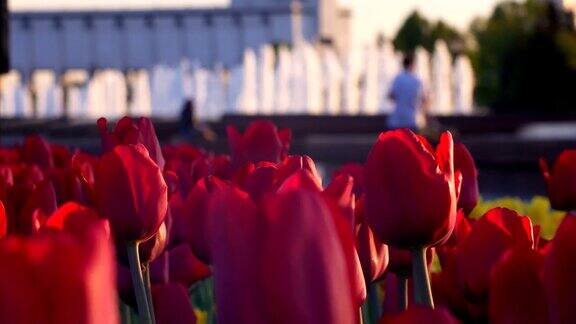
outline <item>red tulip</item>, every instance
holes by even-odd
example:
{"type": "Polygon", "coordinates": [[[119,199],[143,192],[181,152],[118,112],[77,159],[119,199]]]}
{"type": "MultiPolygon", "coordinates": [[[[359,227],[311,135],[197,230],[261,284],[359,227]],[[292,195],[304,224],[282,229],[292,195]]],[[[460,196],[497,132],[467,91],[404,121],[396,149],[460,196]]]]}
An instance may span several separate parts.
{"type": "Polygon", "coordinates": [[[469,235],[472,230],[472,221],[465,216],[463,209],[460,209],[457,214],[457,219],[454,231],[448,241],[443,245],[436,248],[436,252],[439,258],[439,260],[443,268],[447,258],[453,258],[457,249],[461,243],[467,239],[469,235]]]}
{"type": "Polygon", "coordinates": [[[550,323],[556,324],[565,323],[572,323],[576,322],[576,279],[574,275],[576,272],[576,238],[574,234],[576,231],[576,215],[569,213],[565,217],[557,230],[555,237],[549,245],[549,250],[544,262],[543,276],[544,288],[550,312],[550,323]]]}
{"type": "MultiPolygon", "coordinates": [[[[289,156],[279,164],[263,161],[255,164],[249,163],[238,169],[233,180],[239,187],[250,194],[254,201],[259,202],[263,196],[267,193],[278,191],[283,185],[289,177],[296,173],[304,171],[310,175],[298,178],[306,183],[299,184],[294,182],[290,182],[296,186],[305,185],[310,185],[312,190],[322,190],[322,180],[317,171],[313,160],[307,156],[289,156]]],[[[333,190],[329,188],[329,192],[333,190]]]]}
{"type": "Polygon", "coordinates": [[[95,189],[96,203],[101,216],[109,220],[115,238],[119,241],[146,241],[155,234],[166,217],[167,203],[167,186],[164,180],[160,169],[155,162],[150,159],[145,148],[140,145],[119,145],[109,152],[103,155],[98,162],[95,172],[95,189]]]}
{"type": "Polygon", "coordinates": [[[208,225],[212,216],[208,209],[208,201],[212,193],[222,187],[226,186],[224,182],[214,177],[208,177],[199,181],[192,189],[184,202],[177,194],[171,198],[170,205],[173,212],[173,223],[171,237],[171,244],[174,245],[181,243],[185,243],[189,244],[194,255],[204,262],[210,265],[210,250],[209,246],[211,232],[208,225]]]}
{"type": "Polygon", "coordinates": [[[469,294],[481,300],[485,300],[488,296],[490,275],[490,271],[504,254],[512,248],[532,249],[534,245],[531,219],[527,217],[518,215],[515,211],[503,208],[495,208],[490,210],[481,218],[475,222],[469,235],[458,247],[456,251],[457,273],[461,287],[469,294]]]}
{"type": "Polygon", "coordinates": [[[542,279],[542,267],[544,259],[544,255],[538,251],[519,248],[508,251],[495,266],[492,272],[489,303],[490,315],[490,323],[501,324],[526,323],[540,324],[549,323],[547,304],[544,293],[544,289],[542,279]]]}
{"type": "Polygon", "coordinates": [[[272,196],[263,201],[263,212],[267,223],[265,233],[268,238],[262,246],[263,252],[262,261],[265,265],[261,278],[263,286],[263,310],[268,323],[274,322],[287,323],[301,322],[306,323],[353,323],[357,321],[358,305],[359,299],[355,278],[363,275],[354,273],[355,263],[345,246],[354,244],[352,238],[344,241],[338,227],[345,223],[338,223],[333,212],[321,197],[320,193],[304,189],[300,189],[272,196]]]}
{"type": "MultiPolygon", "coordinates": [[[[316,192],[321,192],[322,189],[317,182],[315,177],[307,170],[298,170],[293,173],[286,179],[283,182],[279,183],[279,187],[277,188],[276,192],[287,192],[299,189],[305,189],[316,192]]],[[[349,219],[352,217],[348,217],[349,223],[352,231],[353,220],[349,219]]]]}
{"type": "MultiPolygon", "coordinates": [[[[253,200],[257,202],[267,193],[272,192],[276,189],[277,168],[275,164],[267,162],[260,162],[255,165],[247,164],[247,166],[252,166],[248,171],[244,177],[243,183],[241,186],[245,191],[249,193],[253,200]]],[[[238,176],[242,176],[238,174],[238,176]]]]}
{"type": "Polygon", "coordinates": [[[169,284],[153,285],[152,289],[152,293],[156,323],[161,324],[171,324],[175,323],[188,324],[192,324],[196,323],[196,318],[186,290],[183,286],[175,283],[167,283],[169,284]]]}
{"type": "Polygon", "coordinates": [[[109,226],[107,222],[100,219],[96,212],[89,208],[75,202],[67,202],[59,208],[49,217],[44,225],[46,228],[51,229],[68,232],[72,234],[76,234],[83,238],[85,232],[91,230],[93,226],[100,225],[105,229],[106,235],[109,235],[109,226]]]}
{"type": "MultiPolygon", "coordinates": [[[[9,172],[5,169],[4,173],[5,177],[2,185],[4,193],[2,199],[5,205],[8,222],[8,232],[13,232],[18,230],[18,226],[19,218],[25,205],[32,199],[33,192],[39,190],[38,187],[41,182],[45,180],[44,173],[35,165],[16,164],[10,167],[9,172]]],[[[27,212],[27,215],[33,214],[33,210],[27,212]]]]}
{"type": "Polygon", "coordinates": [[[479,191],[477,177],[478,179],[478,174],[473,157],[465,146],[460,143],[454,144],[454,168],[462,173],[462,177],[461,190],[458,199],[458,209],[463,209],[467,216],[474,208],[477,204],[479,199],[479,191]]]}
{"type": "Polygon", "coordinates": [[[203,156],[191,162],[190,166],[191,170],[191,174],[193,179],[193,183],[195,183],[199,180],[203,178],[213,174],[212,167],[211,162],[212,164],[211,158],[207,156],[203,156]]]}
{"type": "Polygon", "coordinates": [[[162,145],[162,153],[167,161],[172,160],[182,160],[187,162],[191,162],[195,160],[200,157],[205,155],[205,152],[201,149],[189,144],[184,143],[176,145],[162,145]]]}
{"type": "Polygon", "coordinates": [[[13,220],[9,231],[23,235],[30,235],[38,230],[40,226],[38,217],[41,215],[47,216],[53,213],[57,208],[57,204],[55,192],[52,184],[50,180],[45,180],[39,183],[35,189],[27,199],[25,204],[20,213],[18,218],[13,220]],[[37,214],[38,210],[41,214],[37,214]]]}
{"type": "Polygon", "coordinates": [[[193,213],[189,213],[185,203],[187,197],[183,196],[179,193],[178,193],[169,197],[169,206],[170,214],[172,218],[172,225],[170,229],[169,238],[169,245],[171,246],[179,244],[184,242],[188,242],[188,238],[192,235],[192,230],[189,225],[186,218],[190,216],[193,213]]]}
{"type": "Polygon", "coordinates": [[[163,174],[168,190],[168,197],[170,197],[174,194],[178,193],[179,185],[179,180],[178,176],[174,171],[166,170],[163,174]]]}
{"type": "Polygon", "coordinates": [[[73,154],[71,158],[71,166],[75,173],[83,183],[87,185],[89,188],[93,188],[94,184],[94,170],[98,160],[97,158],[88,154],[78,151],[73,154]]]}
{"type": "Polygon", "coordinates": [[[366,216],[375,234],[386,244],[407,249],[437,245],[447,240],[453,230],[456,218],[456,189],[452,153],[452,137],[448,131],[442,135],[435,153],[426,140],[407,130],[396,130],[382,133],[370,152],[365,168],[366,194],[366,216]]]}
{"type": "Polygon", "coordinates": [[[266,297],[260,290],[258,286],[263,279],[258,272],[269,266],[262,262],[260,249],[264,247],[263,237],[264,229],[260,229],[259,221],[261,220],[258,210],[247,194],[229,185],[216,187],[210,198],[209,204],[210,216],[206,228],[210,235],[208,242],[210,249],[210,259],[213,266],[214,288],[219,323],[267,323],[262,301],[266,297]]]}
{"type": "Polygon", "coordinates": [[[366,284],[368,284],[379,279],[387,268],[389,263],[389,248],[378,239],[370,228],[364,216],[364,201],[363,197],[357,200],[355,211],[356,243],[356,247],[363,271],[366,284]]]}
{"type": "Polygon", "coordinates": [[[360,227],[356,237],[356,246],[363,271],[366,284],[368,285],[382,276],[388,265],[389,259],[388,250],[388,246],[380,242],[373,234],[367,223],[363,222],[360,227]]]}
{"type": "Polygon", "coordinates": [[[76,201],[85,204],[89,204],[89,196],[90,192],[87,192],[85,186],[83,186],[82,182],[78,176],[72,168],[66,167],[68,168],[52,168],[47,174],[53,183],[58,204],[62,204],[68,201],[76,201]]]}
{"type": "Polygon", "coordinates": [[[193,284],[210,276],[211,272],[210,268],[196,257],[192,252],[189,246],[185,244],[181,244],[169,250],[169,280],[172,282],[176,282],[181,284],[185,287],[189,287],[193,284]]]}
{"type": "Polygon", "coordinates": [[[232,157],[233,165],[240,166],[245,163],[250,162],[254,163],[262,161],[267,161],[277,163],[284,159],[289,149],[291,138],[291,131],[288,129],[278,130],[272,122],[264,120],[252,122],[245,131],[244,134],[240,134],[234,126],[227,126],[228,139],[232,157]]]}
{"type": "Polygon", "coordinates": [[[21,162],[21,153],[19,148],[0,147],[0,164],[13,164],[23,162],[22,160],[21,162]]]}
{"type": "Polygon", "coordinates": [[[70,166],[70,162],[72,154],[71,153],[67,146],[58,144],[52,144],[51,143],[50,148],[53,158],[55,167],[63,168],[67,168],[70,166]]]}
{"type": "Polygon", "coordinates": [[[171,160],[167,160],[165,170],[175,173],[177,177],[178,181],[178,191],[184,198],[197,181],[196,176],[193,172],[191,162],[180,160],[175,159],[171,160]]]}
{"type": "Polygon", "coordinates": [[[466,240],[472,230],[473,221],[467,218],[463,210],[459,210],[458,214],[457,212],[456,224],[453,232],[446,244],[438,248],[439,251],[445,248],[450,248],[457,247],[462,241],[466,240]]]}
{"type": "Polygon", "coordinates": [[[433,324],[454,324],[461,323],[449,312],[443,308],[439,308],[433,309],[425,307],[411,306],[406,311],[393,315],[385,316],[381,319],[380,324],[407,324],[411,323],[416,324],[420,323],[433,324]]]}
{"type": "Polygon", "coordinates": [[[104,152],[111,151],[116,145],[141,144],[148,150],[150,158],[163,170],[165,162],[163,157],[161,148],[152,123],[150,119],[144,117],[134,120],[129,117],[124,117],[117,122],[114,132],[108,132],[107,119],[101,118],[96,122],[100,133],[103,148],[104,152]]]}
{"type": "Polygon", "coordinates": [[[466,217],[463,210],[459,209],[457,216],[457,222],[454,230],[449,240],[444,245],[440,246],[435,249],[441,265],[442,272],[432,274],[432,283],[434,295],[434,299],[437,300],[439,305],[448,307],[463,320],[474,322],[485,322],[487,319],[487,306],[484,300],[468,300],[457,279],[457,270],[456,257],[458,248],[468,237],[472,229],[472,225],[471,220],[466,217]]]}
{"type": "MultiPolygon", "coordinates": [[[[344,175],[340,180],[332,183],[322,194],[327,205],[330,209],[347,262],[348,270],[350,277],[349,281],[354,295],[353,298],[359,308],[363,304],[366,298],[366,286],[363,275],[362,265],[355,247],[354,196],[351,191],[352,185],[352,179],[344,175]]],[[[316,176],[307,170],[297,170],[283,182],[277,193],[285,194],[296,191],[310,191],[317,194],[322,192],[316,180],[316,176]]]]}
{"type": "Polygon", "coordinates": [[[334,178],[342,174],[346,174],[352,176],[354,180],[354,186],[353,190],[356,196],[360,196],[364,191],[365,184],[364,175],[364,165],[357,163],[349,163],[343,165],[335,171],[333,173],[332,177],[334,178]]]}
{"type": "Polygon", "coordinates": [[[26,137],[22,149],[22,157],[23,161],[32,164],[34,164],[43,169],[47,169],[54,166],[54,161],[50,147],[47,141],[38,135],[33,135],[26,137]]]}
{"type": "Polygon", "coordinates": [[[338,206],[349,221],[352,228],[354,228],[355,222],[355,197],[353,191],[354,181],[351,176],[346,174],[342,174],[333,178],[331,182],[328,186],[324,191],[324,195],[331,198],[338,206]]]}
{"type": "Polygon", "coordinates": [[[170,254],[168,250],[164,250],[160,255],[150,262],[148,271],[150,271],[150,280],[152,284],[164,284],[170,282],[170,276],[169,272],[170,270],[169,257],[170,259],[169,253],[170,254]]]}
{"type": "Polygon", "coordinates": [[[98,160],[96,157],[77,151],[72,155],[70,163],[71,165],[70,167],[74,175],[80,183],[81,191],[84,195],[84,197],[91,206],[95,206],[95,191],[94,193],[95,180],[94,178],[95,166],[98,160]]]}
{"type": "Polygon", "coordinates": [[[12,170],[12,169],[7,166],[0,165],[0,199],[7,200],[8,196],[8,194],[12,189],[14,185],[14,176],[12,170]]]}
{"type": "Polygon", "coordinates": [[[558,158],[552,169],[550,170],[545,160],[541,159],[540,164],[547,186],[549,196],[552,207],[559,210],[564,210],[568,211],[576,209],[576,150],[564,150],[558,158]]]}
{"type": "MultiPolygon", "coordinates": [[[[138,247],[140,262],[143,264],[149,264],[157,258],[164,252],[166,247],[168,243],[168,238],[167,227],[166,222],[163,222],[156,233],[149,239],[140,243],[138,247]]],[[[129,265],[128,255],[126,250],[126,246],[121,242],[117,242],[116,246],[117,256],[118,261],[127,266],[129,265]]]]}
{"type": "Polygon", "coordinates": [[[211,157],[211,171],[213,175],[218,177],[224,180],[231,180],[233,176],[234,170],[230,156],[225,154],[218,154],[211,157]]]}
{"type": "Polygon", "coordinates": [[[314,161],[309,157],[305,155],[300,156],[298,155],[292,155],[283,160],[278,166],[278,169],[276,173],[276,185],[279,186],[289,177],[295,172],[299,170],[306,170],[312,175],[312,179],[316,184],[317,188],[322,188],[322,179],[317,170],[314,161]]]}
{"type": "Polygon", "coordinates": [[[94,220],[87,209],[66,205],[52,216],[62,225],[31,238],[9,237],[0,241],[0,259],[2,263],[0,270],[0,315],[3,323],[118,323],[118,307],[114,285],[113,250],[106,229],[106,221],[94,220]],[[76,232],[81,228],[81,234],[76,232]]]}
{"type": "Polygon", "coordinates": [[[0,238],[4,237],[6,235],[7,229],[7,218],[6,211],[4,205],[0,199],[0,238]]]}

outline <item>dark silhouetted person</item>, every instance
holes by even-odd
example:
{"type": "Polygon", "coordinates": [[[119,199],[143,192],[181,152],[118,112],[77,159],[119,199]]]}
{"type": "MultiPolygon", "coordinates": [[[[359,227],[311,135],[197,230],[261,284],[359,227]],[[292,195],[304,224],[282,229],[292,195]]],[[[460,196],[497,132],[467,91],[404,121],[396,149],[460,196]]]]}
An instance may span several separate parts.
{"type": "Polygon", "coordinates": [[[211,142],[215,140],[217,136],[216,135],[209,126],[205,124],[198,121],[196,117],[196,110],[195,103],[193,99],[187,99],[183,104],[180,116],[180,129],[184,136],[189,136],[193,137],[199,136],[198,139],[206,141],[211,142]]]}

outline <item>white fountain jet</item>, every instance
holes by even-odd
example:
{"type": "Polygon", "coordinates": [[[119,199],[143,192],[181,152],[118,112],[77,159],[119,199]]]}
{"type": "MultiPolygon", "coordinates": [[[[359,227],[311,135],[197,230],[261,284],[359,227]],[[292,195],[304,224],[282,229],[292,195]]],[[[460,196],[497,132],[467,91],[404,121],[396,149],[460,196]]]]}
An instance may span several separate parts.
{"type": "Polygon", "coordinates": [[[88,118],[88,107],[87,103],[88,97],[88,90],[87,85],[89,81],[89,74],[87,70],[81,69],[70,69],[63,74],[61,78],[64,88],[65,96],[66,116],[70,118],[88,118]]]}
{"type": "Polygon", "coordinates": [[[0,78],[1,83],[0,86],[0,117],[7,118],[29,118],[33,117],[33,111],[29,91],[27,85],[22,83],[20,72],[12,71],[0,78]]]}
{"type": "Polygon", "coordinates": [[[150,86],[150,79],[148,71],[144,69],[129,72],[127,77],[128,85],[131,90],[131,99],[129,103],[129,113],[133,116],[143,116],[147,117],[152,115],[152,102],[150,86]]]}
{"type": "Polygon", "coordinates": [[[204,120],[211,121],[215,121],[219,119],[224,113],[225,100],[225,92],[223,80],[224,72],[222,66],[217,66],[215,70],[207,72],[207,97],[206,104],[204,116],[204,120]]]}
{"type": "Polygon", "coordinates": [[[374,115],[379,112],[379,102],[381,97],[379,91],[378,73],[379,69],[378,50],[372,46],[366,46],[364,53],[364,64],[363,69],[362,91],[361,108],[363,114],[374,115]]]}
{"type": "Polygon", "coordinates": [[[438,115],[449,115],[453,113],[454,109],[452,91],[452,58],[445,42],[441,40],[438,40],[435,45],[435,50],[433,54],[432,65],[432,88],[431,113],[438,115]]]}
{"type": "Polygon", "coordinates": [[[324,112],[331,115],[337,115],[341,113],[342,97],[342,90],[343,74],[344,74],[341,63],[335,51],[331,48],[325,48],[323,52],[322,69],[323,81],[323,92],[324,112]]]}
{"type": "Polygon", "coordinates": [[[414,72],[421,81],[422,83],[424,95],[429,99],[431,95],[431,77],[430,56],[427,50],[421,47],[418,47],[415,52],[414,63],[414,72]]]}
{"type": "Polygon", "coordinates": [[[291,97],[292,93],[291,89],[292,57],[290,51],[286,46],[281,46],[278,52],[278,61],[275,78],[275,92],[274,101],[275,113],[280,114],[285,114],[289,112],[292,98],[291,97]]]}
{"type": "Polygon", "coordinates": [[[32,81],[32,88],[36,97],[36,116],[39,118],[58,118],[63,116],[63,104],[62,100],[63,98],[61,86],[58,84],[55,73],[50,70],[38,70],[33,73],[31,83],[32,81]]]}
{"type": "Polygon", "coordinates": [[[359,86],[362,57],[361,52],[357,50],[350,50],[345,60],[344,71],[343,90],[343,108],[342,112],[345,114],[356,115],[360,112],[359,105],[360,107],[360,95],[359,86]]]}
{"type": "Polygon", "coordinates": [[[260,46],[257,67],[257,87],[258,109],[261,114],[269,115],[273,114],[275,109],[274,104],[274,81],[275,77],[274,72],[275,56],[273,47],[268,44],[260,46]]]}
{"type": "Polygon", "coordinates": [[[209,118],[209,112],[208,114],[209,104],[209,92],[208,94],[209,71],[199,66],[198,66],[193,69],[192,75],[191,96],[194,101],[195,112],[194,110],[195,117],[199,120],[205,120],[209,118]]]}
{"type": "Polygon", "coordinates": [[[302,43],[304,52],[305,72],[306,96],[306,101],[305,110],[307,114],[317,115],[322,113],[322,84],[321,65],[317,50],[312,46],[310,44],[302,43]]]}
{"type": "Polygon", "coordinates": [[[258,113],[257,86],[257,69],[256,56],[254,52],[251,48],[247,48],[244,53],[243,64],[243,80],[241,93],[240,97],[239,112],[243,114],[253,115],[258,113]]]}
{"type": "Polygon", "coordinates": [[[470,61],[468,57],[464,55],[461,55],[457,57],[454,68],[454,105],[456,114],[468,115],[473,113],[474,102],[473,99],[473,95],[475,83],[474,73],[470,61]]]}
{"type": "Polygon", "coordinates": [[[88,86],[88,117],[95,118],[104,117],[117,119],[127,114],[127,87],[126,80],[123,73],[118,70],[108,69],[95,72],[88,86]]]}
{"type": "Polygon", "coordinates": [[[184,70],[179,66],[176,67],[163,65],[159,65],[152,68],[151,73],[151,86],[152,116],[164,118],[176,118],[178,117],[185,98],[183,86],[183,78],[184,70]]]}
{"type": "Polygon", "coordinates": [[[290,81],[291,103],[289,111],[290,114],[301,114],[305,113],[307,102],[306,98],[307,94],[306,74],[305,59],[305,55],[303,46],[299,45],[292,50],[292,71],[290,81]]]}

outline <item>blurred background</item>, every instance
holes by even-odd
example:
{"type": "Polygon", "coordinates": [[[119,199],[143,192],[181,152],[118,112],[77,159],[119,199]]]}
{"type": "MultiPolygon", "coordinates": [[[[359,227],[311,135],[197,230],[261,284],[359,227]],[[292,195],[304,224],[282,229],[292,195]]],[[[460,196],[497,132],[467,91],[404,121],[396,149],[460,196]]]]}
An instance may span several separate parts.
{"type": "Polygon", "coordinates": [[[54,141],[96,151],[99,145],[95,119],[102,116],[113,120],[125,115],[153,117],[163,143],[187,140],[217,151],[226,151],[225,124],[235,124],[241,127],[258,118],[270,118],[280,126],[293,128],[293,153],[308,154],[322,162],[326,170],[347,160],[363,161],[378,132],[386,127],[386,117],[395,107],[386,97],[394,77],[401,71],[402,53],[415,52],[415,70],[430,97],[430,117],[425,133],[432,136],[447,128],[469,147],[479,164],[481,189],[484,196],[516,195],[524,198],[543,193],[536,159],[555,157],[563,148],[576,146],[576,35],[574,13],[576,1],[548,0],[507,1],[489,0],[176,0],[1,0],[4,9],[3,48],[0,64],[6,73],[0,76],[0,145],[17,144],[25,134],[40,132],[54,141]]]}

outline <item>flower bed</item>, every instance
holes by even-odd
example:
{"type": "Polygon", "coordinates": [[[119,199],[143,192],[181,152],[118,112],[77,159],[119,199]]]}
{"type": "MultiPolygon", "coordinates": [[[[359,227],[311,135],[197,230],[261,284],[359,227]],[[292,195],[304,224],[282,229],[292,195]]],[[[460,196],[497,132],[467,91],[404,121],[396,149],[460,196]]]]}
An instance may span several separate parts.
{"type": "Polygon", "coordinates": [[[576,323],[576,282],[572,279],[576,269],[576,218],[565,211],[576,210],[576,158],[573,150],[564,151],[552,168],[542,161],[541,165],[551,198],[537,197],[528,203],[512,199],[480,202],[475,162],[464,145],[453,142],[450,132],[442,133],[437,148],[407,129],[381,133],[364,164],[347,163],[336,170],[328,183],[324,183],[310,157],[289,154],[292,133],[267,121],[254,122],[242,133],[231,126],[227,128],[230,155],[218,155],[187,144],[160,146],[151,120],[123,118],[112,129],[104,118],[96,123],[102,142],[102,154],[96,156],[51,143],[38,136],[28,136],[20,146],[0,148],[0,273],[0,317],[4,323],[107,323],[139,321],[145,323],[345,323],[373,322],[390,323],[446,323],[469,322],[512,323],[576,323]]]}

